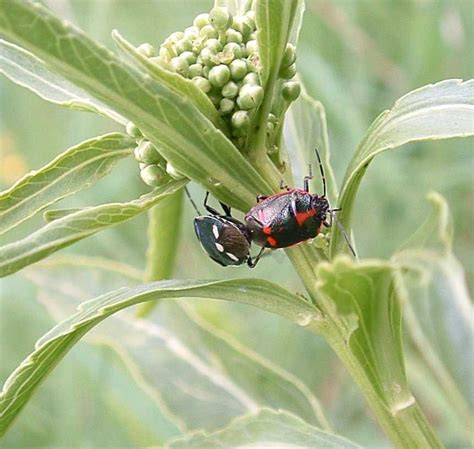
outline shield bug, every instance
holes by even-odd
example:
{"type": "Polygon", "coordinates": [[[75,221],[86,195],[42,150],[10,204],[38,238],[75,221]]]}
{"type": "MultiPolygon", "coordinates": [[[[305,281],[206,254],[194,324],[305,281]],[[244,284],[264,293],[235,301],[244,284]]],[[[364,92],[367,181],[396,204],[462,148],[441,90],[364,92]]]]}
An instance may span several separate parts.
{"type": "MultiPolygon", "coordinates": [[[[309,192],[309,182],[312,178],[311,164],[309,175],[304,177],[304,189],[287,189],[286,191],[269,196],[261,196],[257,197],[258,204],[251,209],[245,216],[245,221],[253,242],[260,246],[275,249],[291,246],[315,237],[319,234],[322,226],[331,227],[335,218],[335,212],[341,209],[331,208],[326,195],[326,181],[323,168],[319,154],[316,148],[316,153],[322,178],[323,192],[321,196],[309,192]]],[[[347,235],[343,230],[344,236],[349,247],[355,257],[355,252],[349,242],[347,235]]]]}
{"type": "Polygon", "coordinates": [[[186,189],[188,197],[199,216],[194,219],[194,227],[196,235],[204,250],[206,251],[210,258],[222,266],[237,266],[246,262],[250,268],[255,267],[259,260],[264,248],[260,252],[257,257],[253,260],[250,254],[251,240],[250,234],[245,224],[231,216],[231,208],[223,203],[220,203],[225,214],[221,214],[207,204],[209,192],[205,194],[204,207],[209,215],[201,215],[186,189]]]}

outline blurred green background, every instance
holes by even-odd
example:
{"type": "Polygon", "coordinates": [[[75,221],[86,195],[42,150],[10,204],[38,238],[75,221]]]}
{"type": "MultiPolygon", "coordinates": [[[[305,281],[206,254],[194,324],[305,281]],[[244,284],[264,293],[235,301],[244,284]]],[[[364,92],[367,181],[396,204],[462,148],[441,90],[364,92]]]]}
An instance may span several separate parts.
{"type": "MultiPolygon", "coordinates": [[[[471,78],[474,70],[474,5],[473,1],[411,0],[308,0],[298,51],[298,69],[309,93],[324,104],[327,114],[333,164],[339,184],[353,152],[372,121],[400,97],[415,88],[449,78],[471,78]]],[[[388,258],[422,221],[430,210],[424,196],[433,189],[447,198],[455,219],[454,252],[464,265],[471,288],[473,276],[473,176],[472,139],[413,144],[382,155],[372,163],[361,186],[354,218],[354,232],[360,256],[388,258]]],[[[120,359],[108,348],[81,343],[59,366],[26,409],[4,441],[4,448],[47,447],[135,447],[154,443],[139,426],[124,418],[121,405],[132,406],[154,426],[161,418],[146,394],[135,385],[120,359]]],[[[384,447],[387,443],[368,414],[358,392],[325,343],[276,317],[241,306],[207,303],[198,308],[203,316],[253,349],[300,378],[320,398],[337,431],[368,447],[384,447]]],[[[112,122],[92,115],[59,108],[1,77],[0,84],[0,188],[6,188],[27,171],[41,166],[65,149],[95,135],[120,129],[112,122]]],[[[190,26],[195,16],[212,8],[211,0],[51,0],[43,2],[113,50],[110,33],[115,27],[134,44],[149,42],[157,46],[172,32],[190,26]]],[[[18,274],[0,284],[0,374],[1,382],[31,350],[37,338],[53,324],[52,318],[36,300],[36,288],[18,274]]],[[[198,245],[192,229],[193,209],[185,203],[175,278],[223,278],[231,276],[255,276],[279,281],[295,291],[300,287],[283,252],[275,252],[250,273],[246,268],[222,269],[207,258],[198,245]]],[[[146,245],[146,216],[142,217],[83,241],[61,252],[106,257],[144,269],[146,245]]],[[[149,190],[139,178],[136,162],[130,158],[93,188],[61,202],[61,207],[74,207],[130,199],[149,190]]],[[[463,447],[454,427],[436,409],[431,410],[430,396],[420,390],[421,402],[450,447],[463,447]]],[[[29,233],[41,224],[41,217],[37,217],[7,236],[8,240],[29,233]]],[[[197,203],[205,194],[197,185],[190,188],[197,203]]],[[[162,432],[167,438],[180,431],[168,428],[162,432]]]]}

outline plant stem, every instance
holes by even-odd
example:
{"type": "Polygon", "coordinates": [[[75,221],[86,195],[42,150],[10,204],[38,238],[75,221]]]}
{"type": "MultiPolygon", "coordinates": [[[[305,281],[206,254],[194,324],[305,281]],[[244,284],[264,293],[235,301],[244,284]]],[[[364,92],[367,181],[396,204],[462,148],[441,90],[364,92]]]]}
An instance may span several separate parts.
{"type": "Polygon", "coordinates": [[[287,250],[287,254],[303,282],[314,303],[321,310],[327,321],[322,329],[319,323],[317,328],[311,328],[311,324],[307,329],[319,334],[323,333],[329,344],[346,367],[350,374],[361,390],[380,425],[396,447],[401,449],[442,448],[441,444],[414,398],[406,403],[406,407],[402,407],[392,411],[383,401],[367,374],[364,362],[358,359],[349,346],[347,337],[351,334],[344,322],[338,315],[331,301],[319,293],[316,287],[317,278],[315,268],[319,260],[316,250],[311,244],[303,244],[287,250]]]}
{"type": "MultiPolygon", "coordinates": [[[[181,189],[161,201],[158,205],[153,207],[149,212],[147,260],[144,281],[149,282],[171,278],[173,272],[176,252],[179,240],[179,227],[182,209],[182,203],[183,189],[181,189]]],[[[157,301],[149,301],[142,304],[137,311],[137,317],[143,318],[150,314],[156,305],[157,301]]]]}

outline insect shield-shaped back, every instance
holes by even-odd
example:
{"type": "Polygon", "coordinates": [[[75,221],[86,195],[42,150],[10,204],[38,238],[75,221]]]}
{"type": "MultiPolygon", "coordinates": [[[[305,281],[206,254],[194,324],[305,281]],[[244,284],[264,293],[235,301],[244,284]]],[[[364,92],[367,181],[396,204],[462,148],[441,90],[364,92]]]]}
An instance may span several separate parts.
{"type": "Polygon", "coordinates": [[[207,216],[200,216],[194,219],[194,227],[198,240],[211,259],[223,266],[228,266],[232,265],[237,266],[247,262],[250,256],[250,238],[245,235],[245,226],[236,220],[232,221],[227,218],[217,216],[209,215],[207,216]]]}
{"type": "Polygon", "coordinates": [[[318,235],[328,213],[329,205],[326,199],[302,190],[292,190],[273,195],[264,199],[249,211],[245,217],[245,221],[250,232],[252,241],[260,246],[272,248],[283,248],[294,245],[318,235]]]}

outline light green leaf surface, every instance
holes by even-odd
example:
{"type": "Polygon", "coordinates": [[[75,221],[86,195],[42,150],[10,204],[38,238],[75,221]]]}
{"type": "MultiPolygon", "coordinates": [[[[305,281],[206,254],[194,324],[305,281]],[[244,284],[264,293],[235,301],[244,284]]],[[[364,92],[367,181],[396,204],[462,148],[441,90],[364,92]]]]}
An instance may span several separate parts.
{"type": "Polygon", "coordinates": [[[315,147],[319,151],[323,164],[326,180],[329,200],[334,204],[337,198],[337,186],[333,170],[330,161],[330,152],[326,118],[326,114],[323,105],[309,96],[303,87],[301,95],[296,101],[292,103],[285,116],[284,133],[286,142],[289,148],[289,152],[295,180],[300,183],[308,173],[308,164],[312,164],[314,177],[311,184],[313,192],[322,194],[321,178],[315,152],[315,147]]]}
{"type": "MultiPolygon", "coordinates": [[[[440,386],[451,409],[456,414],[459,425],[458,431],[464,431],[469,428],[474,418],[474,352],[465,349],[471,347],[474,340],[474,311],[466,283],[465,273],[460,263],[452,252],[452,223],[447,202],[441,195],[433,193],[427,198],[431,201],[432,210],[431,214],[401,251],[392,258],[406,270],[402,279],[410,300],[405,307],[405,320],[409,335],[421,359],[426,366],[427,370],[440,386]]],[[[444,407],[439,413],[447,412],[444,407]]]]}
{"type": "Polygon", "coordinates": [[[276,79],[281,63],[282,58],[289,38],[296,12],[301,6],[301,0],[285,1],[287,0],[261,0],[256,3],[256,19],[258,31],[257,37],[261,67],[260,74],[263,86],[266,86],[270,78],[276,79]]]}
{"type": "Polygon", "coordinates": [[[121,159],[131,154],[135,143],[133,139],[123,134],[115,133],[91,139],[69,149],[41,168],[27,174],[9,189],[0,193],[0,234],[4,233],[55,202],[63,198],[73,194],[94,184],[110,172],[116,163],[121,159]]]}
{"type": "MultiPolygon", "coordinates": [[[[232,419],[244,413],[255,411],[262,406],[285,409],[294,413],[312,424],[328,429],[329,425],[316,398],[300,380],[244,345],[227,333],[211,325],[197,314],[191,304],[184,302],[178,303],[162,301],[148,320],[136,320],[129,311],[112,316],[90,334],[88,340],[111,345],[124,360],[137,379],[162,408],[166,409],[185,430],[197,429],[215,430],[227,424],[232,419]]],[[[56,321],[61,321],[71,314],[84,297],[92,296],[129,284],[130,275],[114,262],[81,257],[55,257],[24,272],[25,276],[39,287],[39,298],[56,321]]],[[[134,281],[142,279],[138,272],[133,277],[134,281]]]]}
{"type": "Polygon", "coordinates": [[[175,168],[190,178],[198,181],[224,202],[242,210],[247,210],[254,203],[256,194],[270,193],[270,187],[220,130],[216,129],[210,120],[200,112],[192,100],[139,70],[128,65],[114,54],[84,35],[81,31],[54,15],[40,4],[22,0],[1,1],[0,16],[0,31],[14,39],[33,52],[70,81],[79,86],[136,124],[155,145],[163,156],[172,163],[175,168]]]}
{"type": "MultiPolygon", "coordinates": [[[[463,82],[459,80],[446,80],[438,83],[425,86],[409,93],[398,100],[391,110],[385,111],[373,122],[366,135],[359,145],[346,172],[342,187],[339,204],[342,209],[338,216],[346,229],[350,230],[351,215],[355,197],[362,178],[370,162],[377,154],[388,149],[396,148],[409,142],[471,136],[474,135],[474,79],[463,82]]],[[[344,242],[340,233],[335,227],[331,241],[331,251],[332,255],[344,250],[344,242]]]]}
{"type": "Polygon", "coordinates": [[[131,202],[105,204],[80,210],[53,221],[21,240],[0,247],[0,277],[10,275],[26,266],[44,258],[58,250],[96,233],[130,219],[147,210],[156,204],[162,199],[183,187],[187,181],[173,181],[131,202]]]}
{"type": "Polygon", "coordinates": [[[24,49],[4,40],[0,39],[0,73],[2,73],[13,82],[30,90],[45,100],[67,108],[96,113],[112,119],[117,122],[126,125],[127,120],[113,110],[90,95],[85,91],[71,83],[61,76],[49,69],[43,61],[24,49]]]}
{"type": "Polygon", "coordinates": [[[23,361],[7,380],[0,395],[0,435],[4,434],[13,420],[27,402],[39,384],[46,378],[49,373],[82,336],[106,318],[123,309],[145,301],[184,298],[218,299],[252,305],[283,316],[297,322],[303,316],[308,317],[309,321],[318,321],[320,317],[316,309],[301,298],[270,282],[253,279],[239,279],[226,281],[199,281],[189,280],[163,281],[116,290],[82,303],[77,313],[60,323],[38,340],[35,350],[23,361]]]}
{"type": "Polygon", "coordinates": [[[401,313],[400,294],[397,286],[393,268],[389,263],[376,260],[368,260],[361,263],[356,263],[345,257],[341,257],[331,264],[323,262],[318,267],[318,289],[332,301],[339,316],[344,319],[347,344],[353,355],[360,361],[366,374],[380,399],[391,413],[395,414],[415,404],[415,400],[408,389],[405,373],[401,335],[401,313]]]}
{"type": "Polygon", "coordinates": [[[218,432],[207,434],[202,432],[175,440],[166,445],[166,449],[201,449],[205,448],[222,449],[233,449],[237,448],[248,449],[356,449],[361,447],[340,436],[324,432],[317,428],[310,425],[301,419],[292,414],[282,410],[261,409],[258,413],[237,418],[228,426],[218,432]]]}

